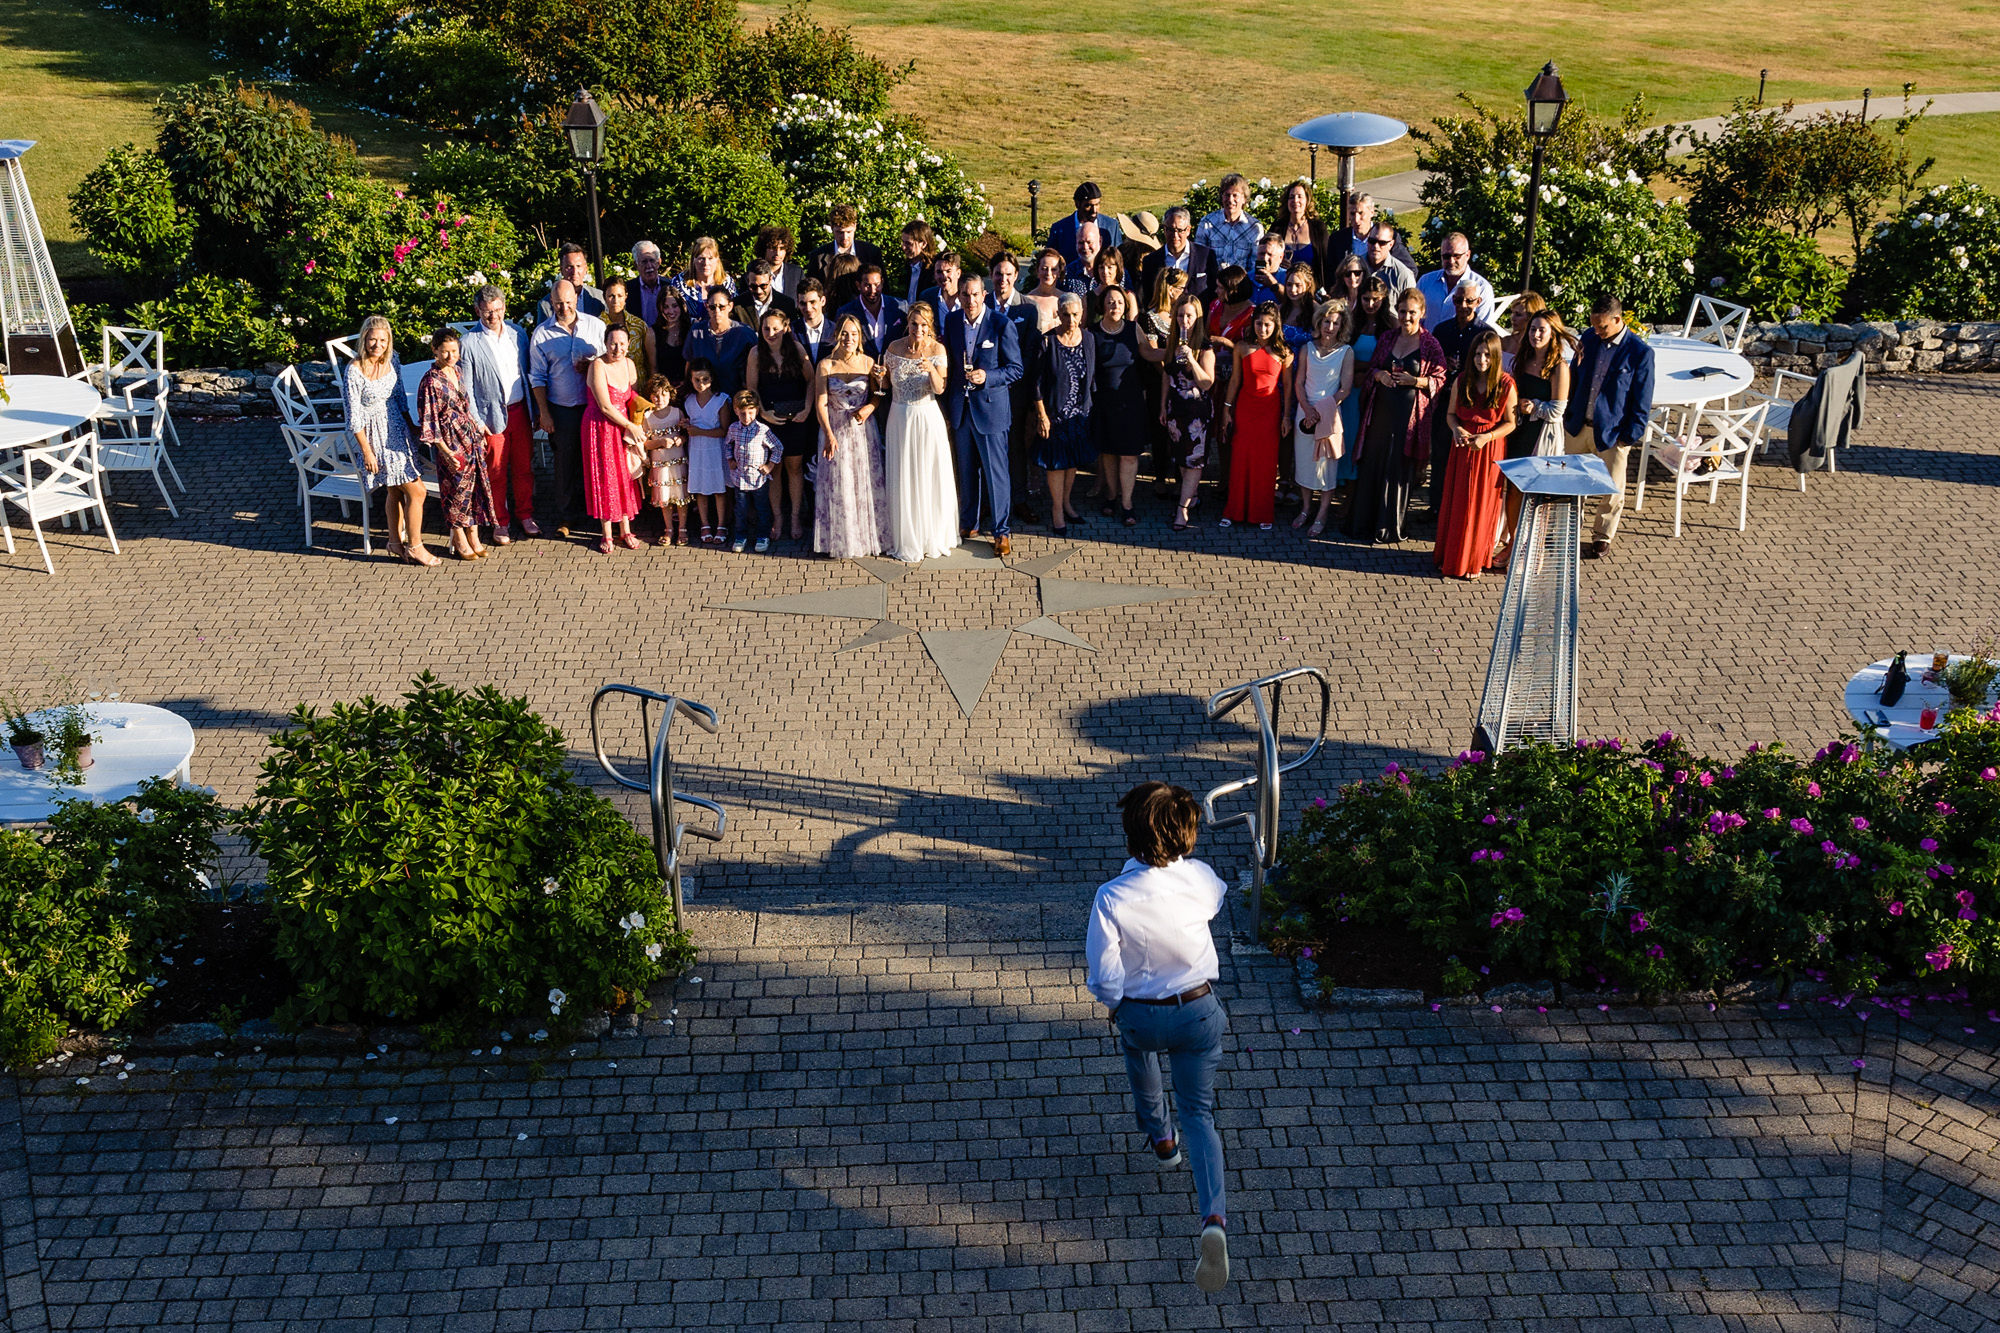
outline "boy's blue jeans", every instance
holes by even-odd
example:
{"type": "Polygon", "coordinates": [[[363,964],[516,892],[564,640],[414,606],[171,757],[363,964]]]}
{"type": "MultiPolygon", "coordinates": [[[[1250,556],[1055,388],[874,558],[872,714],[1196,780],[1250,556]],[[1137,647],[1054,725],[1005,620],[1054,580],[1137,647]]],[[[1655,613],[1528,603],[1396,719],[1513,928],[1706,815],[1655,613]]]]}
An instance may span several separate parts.
{"type": "Polygon", "coordinates": [[[769,487],[765,486],[752,490],[736,489],[735,522],[735,537],[751,539],[768,534],[773,526],[773,516],[769,487]]]}
{"type": "Polygon", "coordinates": [[[1152,1141],[1174,1137],[1162,1084],[1159,1056],[1167,1055],[1182,1122],[1181,1143],[1187,1153],[1195,1181],[1200,1217],[1226,1216],[1223,1153],[1214,1121],[1214,1087],[1228,1025],[1225,1013],[1213,989],[1209,994],[1182,1006],[1121,1003],[1115,1015],[1135,1099],[1138,1123],[1152,1141]]]}

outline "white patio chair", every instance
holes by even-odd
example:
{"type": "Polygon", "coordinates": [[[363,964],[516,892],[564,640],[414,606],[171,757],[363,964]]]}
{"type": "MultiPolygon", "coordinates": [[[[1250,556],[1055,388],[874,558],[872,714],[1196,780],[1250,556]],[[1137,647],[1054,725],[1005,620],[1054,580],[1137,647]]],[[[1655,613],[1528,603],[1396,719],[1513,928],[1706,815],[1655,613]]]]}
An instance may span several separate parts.
{"type": "Polygon", "coordinates": [[[48,573],[55,573],[42,531],[43,520],[81,514],[86,522],[92,510],[102,519],[113,553],[120,553],[103,494],[103,474],[98,463],[98,439],[95,431],[86,431],[70,439],[11,451],[0,465],[0,537],[4,537],[6,553],[14,554],[15,546],[4,512],[9,504],[27,514],[48,573]]]}
{"type": "Polygon", "coordinates": [[[372,554],[367,492],[351,434],[344,425],[283,423],[281,429],[296,476],[306,547],[312,547],[312,502],[317,499],[338,499],[344,517],[351,515],[350,505],[359,504],[364,553],[372,554]]]}
{"type": "Polygon", "coordinates": [[[183,494],[186,490],[168,454],[165,438],[166,432],[165,391],[163,381],[152,384],[129,384],[106,399],[108,407],[97,423],[99,438],[98,465],[103,472],[150,472],[172,516],[179,516],[159,470],[163,463],[183,494]]]}
{"type": "Polygon", "coordinates": [[[1692,297],[1681,333],[1682,337],[1713,343],[1729,351],[1739,352],[1746,335],[1751,311],[1749,307],[1698,294],[1692,297]]]}
{"type": "MultiPolygon", "coordinates": [[[[1747,401],[1764,403],[1768,408],[1759,446],[1759,456],[1767,452],[1774,437],[1788,435],[1796,401],[1815,383],[1814,377],[1789,370],[1774,369],[1771,374],[1772,381],[1769,393],[1752,387],[1740,395],[1747,401]],[[1785,396],[1787,381],[1796,384],[1796,392],[1790,397],[1785,396]]],[[[1804,491],[1804,476],[1800,473],[1800,490],[1804,491]]],[[[1828,470],[1833,471],[1832,458],[1828,457],[1828,470]]]]}
{"type": "Polygon", "coordinates": [[[167,407],[167,399],[172,387],[171,373],[166,369],[164,351],[165,335],[159,331],[130,327],[104,325],[102,329],[102,346],[104,374],[104,391],[108,399],[126,376],[155,379],[158,386],[157,401],[165,423],[165,434],[174,447],[180,447],[177,428],[167,407]]]}
{"type": "Polygon", "coordinates": [[[1520,299],[1519,292],[1496,298],[1492,319],[1494,326],[1504,331],[1508,328],[1507,320],[1509,311],[1520,299]]]}
{"type": "Polygon", "coordinates": [[[1708,503],[1714,505],[1720,485],[1727,480],[1740,483],[1738,531],[1747,525],[1747,499],[1752,453],[1757,445],[1767,404],[1759,402],[1741,407],[1708,407],[1697,413],[1685,434],[1674,434],[1650,424],[1641,457],[1634,511],[1643,510],[1649,461],[1658,460],[1670,473],[1677,497],[1673,536],[1680,536],[1684,496],[1690,487],[1708,485],[1708,503]],[[1702,439],[1703,428],[1713,433],[1702,439]]]}
{"type": "Polygon", "coordinates": [[[333,395],[329,397],[318,397],[311,400],[323,417],[330,407],[339,420],[344,421],[346,413],[345,388],[345,370],[358,356],[358,348],[354,336],[329,339],[324,344],[333,379],[333,395]]]}

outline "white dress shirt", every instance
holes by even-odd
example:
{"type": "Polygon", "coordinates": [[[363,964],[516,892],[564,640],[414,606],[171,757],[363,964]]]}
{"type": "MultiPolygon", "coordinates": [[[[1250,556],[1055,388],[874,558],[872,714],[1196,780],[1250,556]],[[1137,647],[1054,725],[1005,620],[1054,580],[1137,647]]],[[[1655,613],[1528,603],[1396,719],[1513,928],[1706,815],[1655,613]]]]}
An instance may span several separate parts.
{"type": "Polygon", "coordinates": [[[1129,858],[1119,876],[1101,885],[1094,899],[1086,935],[1087,988],[1101,1002],[1114,1010],[1127,995],[1149,1000],[1174,996],[1219,978],[1219,964],[1208,924],[1221,910],[1227,886],[1205,862],[1184,857],[1160,868],[1129,858]]]}
{"type": "Polygon", "coordinates": [[[1470,285],[1480,292],[1480,302],[1474,322],[1492,324],[1495,305],[1494,289],[1486,278],[1470,269],[1454,283],[1440,269],[1424,274],[1416,285],[1426,298],[1426,309],[1423,321],[1426,330],[1435,331],[1438,325],[1455,317],[1453,297],[1459,287],[1470,285]]]}
{"type": "Polygon", "coordinates": [[[487,328],[483,323],[473,329],[466,337],[482,339],[482,346],[490,353],[493,366],[505,395],[505,403],[509,406],[524,402],[526,397],[526,385],[521,370],[520,341],[521,335],[517,327],[503,321],[501,328],[497,333],[487,328]]]}

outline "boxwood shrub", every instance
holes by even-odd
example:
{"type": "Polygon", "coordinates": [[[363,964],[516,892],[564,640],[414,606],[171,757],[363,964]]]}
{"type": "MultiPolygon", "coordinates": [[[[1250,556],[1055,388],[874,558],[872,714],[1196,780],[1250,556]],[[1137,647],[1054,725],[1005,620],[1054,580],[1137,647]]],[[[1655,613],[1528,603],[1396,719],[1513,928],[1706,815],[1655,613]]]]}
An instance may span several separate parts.
{"type": "Polygon", "coordinates": [[[1390,767],[1380,776],[1308,805],[1284,848],[1285,869],[1271,903],[1274,939],[1297,946],[1331,937],[1343,921],[1410,928],[1441,955],[1501,961],[1532,975],[1566,980],[1589,975],[1649,994],[1715,986],[1755,971],[1815,974],[1863,991],[1898,973],[1991,985],[2000,979],[2000,931],[1991,914],[2000,890],[2000,711],[1949,717],[1941,739],[1909,755],[1838,741],[1806,760],[1773,746],[1730,759],[1703,758],[1669,732],[1634,747],[1606,739],[1564,749],[1530,744],[1493,757],[1469,751],[1437,773],[1390,767]]]}
{"type": "Polygon", "coordinates": [[[643,1002],[645,988],[692,962],[692,946],[676,922],[650,845],[613,806],[577,782],[564,766],[565,741],[521,700],[486,687],[470,693],[445,687],[426,672],[398,705],[367,698],[322,715],[302,706],[273,743],[243,829],[265,861],[278,950],[299,987],[280,1019],[294,1023],[385,1020],[426,1025],[441,1042],[496,1023],[542,1018],[553,1029],[593,1008],[643,1002]]]}

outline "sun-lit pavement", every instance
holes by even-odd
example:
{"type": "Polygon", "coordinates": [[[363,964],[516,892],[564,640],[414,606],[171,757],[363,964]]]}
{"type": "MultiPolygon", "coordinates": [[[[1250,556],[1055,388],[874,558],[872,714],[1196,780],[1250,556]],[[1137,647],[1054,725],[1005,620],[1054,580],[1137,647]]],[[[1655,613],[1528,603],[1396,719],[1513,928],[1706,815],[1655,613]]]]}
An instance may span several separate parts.
{"type": "MultiPolygon", "coordinates": [[[[682,785],[731,808],[729,840],[695,852],[701,980],[662,997],[677,1026],[557,1054],[531,1079],[528,1058],[262,1056],[149,1061],[113,1087],[69,1069],[0,1093],[0,1221],[9,1326],[359,1328],[1012,1328],[1981,1329],[2000,1323],[2000,1190],[1993,1060],[2000,1024],[1940,1005],[1862,1022],[1822,1007],[1306,1016],[1270,961],[1225,958],[1235,1049],[1223,1086],[1236,1281],[1216,1299],[1193,1292],[1190,1187],[1135,1157],[1121,1066],[1081,984],[1079,937],[1088,892],[1120,859],[1112,800],[1140,777],[1211,786],[1249,762],[1247,736],[1203,722],[1198,701],[1221,686],[1305,661],[1337,679],[1330,753],[1287,788],[1302,800],[1395,759],[1426,761],[1467,742],[1500,586],[1438,581],[1423,545],[1392,551],[1210,527],[1176,536],[1150,499],[1135,530],[1095,517],[1066,548],[1034,533],[1016,539],[1016,566],[1070,551],[1047,578],[1204,595],[1053,614],[1072,641],[1017,632],[1006,639],[969,717],[925,646],[1047,614],[1047,584],[1003,568],[921,571],[886,584],[858,565],[677,550],[599,556],[547,540],[427,571],[367,559],[330,503],[310,553],[274,429],[186,426],[188,497],[174,522],[138,478],[117,480],[119,558],[95,534],[52,537],[58,577],[40,574],[32,544],[0,565],[10,616],[0,667],[13,680],[56,666],[195,720],[197,779],[247,798],[267,735],[294,705],[397,693],[418,670],[525,694],[588,756],[588,693],[612,679],[677,690],[720,711],[723,734],[682,738],[682,785]],[[719,610],[719,604],[874,585],[902,635],[839,653],[875,621],[719,610]]],[[[1582,723],[1589,734],[1682,730],[1700,746],[1819,745],[1844,725],[1839,689],[1855,667],[1899,647],[1961,646],[2000,612],[2000,382],[1984,378],[1878,381],[1869,426],[1834,478],[1760,467],[1741,535],[1729,504],[1693,505],[1680,540],[1654,491],[1609,560],[1585,566],[1582,723]]],[[[1203,849],[1233,876],[1243,851],[1227,840],[1203,849]]]]}

